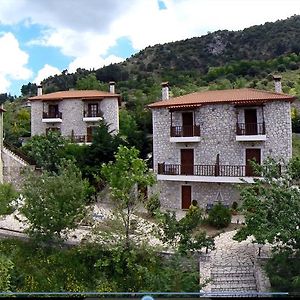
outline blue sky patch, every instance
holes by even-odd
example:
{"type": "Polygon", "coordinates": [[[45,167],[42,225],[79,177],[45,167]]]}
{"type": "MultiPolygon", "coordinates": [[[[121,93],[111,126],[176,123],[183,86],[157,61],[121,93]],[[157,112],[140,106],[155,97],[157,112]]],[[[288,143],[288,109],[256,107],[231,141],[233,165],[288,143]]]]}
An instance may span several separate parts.
{"type": "Polygon", "coordinates": [[[120,57],[125,58],[129,57],[137,51],[132,47],[132,43],[129,39],[129,38],[124,36],[118,39],[116,45],[108,49],[107,53],[109,54],[107,56],[111,55],[115,55],[120,57]]]}
{"type": "Polygon", "coordinates": [[[158,2],[159,11],[160,10],[168,9],[167,8],[165,4],[162,0],[158,0],[157,2],[158,2]]]}

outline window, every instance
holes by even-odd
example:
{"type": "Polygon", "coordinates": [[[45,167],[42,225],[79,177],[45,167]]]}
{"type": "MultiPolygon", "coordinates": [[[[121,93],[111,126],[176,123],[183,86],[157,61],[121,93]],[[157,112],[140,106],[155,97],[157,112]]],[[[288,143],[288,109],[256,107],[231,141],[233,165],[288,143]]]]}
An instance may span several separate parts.
{"type": "Polygon", "coordinates": [[[98,115],[98,104],[96,103],[91,103],[93,104],[88,104],[88,117],[97,117],[98,115]]]}

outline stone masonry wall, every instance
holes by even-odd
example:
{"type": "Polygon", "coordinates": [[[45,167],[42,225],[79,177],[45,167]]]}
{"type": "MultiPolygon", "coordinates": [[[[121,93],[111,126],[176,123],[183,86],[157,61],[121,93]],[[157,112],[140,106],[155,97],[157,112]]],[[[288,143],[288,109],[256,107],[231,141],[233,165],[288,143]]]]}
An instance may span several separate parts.
{"type": "MultiPolygon", "coordinates": [[[[167,164],[180,164],[180,149],[189,148],[194,149],[194,164],[215,164],[217,155],[219,153],[220,164],[229,165],[246,165],[245,148],[260,148],[262,161],[269,157],[278,158],[282,158],[286,161],[290,159],[292,154],[290,103],[275,101],[266,104],[263,109],[264,118],[266,126],[266,141],[244,142],[236,141],[236,130],[237,112],[239,122],[243,122],[243,108],[236,108],[230,104],[224,104],[206,105],[200,108],[195,111],[195,125],[200,125],[201,138],[200,142],[188,143],[170,143],[170,136],[171,114],[168,109],[153,109],[153,163],[154,171],[157,172],[157,164],[165,162],[167,164]]],[[[181,183],[177,182],[164,182],[162,186],[161,196],[162,202],[172,206],[169,201],[176,203],[177,208],[180,208],[181,195],[180,188],[181,183]],[[167,199],[176,197],[173,201],[167,199]]],[[[192,186],[197,185],[195,196],[192,188],[192,199],[203,192],[203,196],[198,197],[208,202],[211,196],[216,193],[217,189],[221,186],[226,194],[232,184],[214,184],[194,183],[188,182],[187,184],[192,186]]],[[[172,121],[173,125],[181,125],[181,112],[174,112],[172,121]]],[[[257,122],[262,122],[262,109],[260,106],[257,110],[257,122]]],[[[237,198],[236,194],[232,197],[224,197],[225,201],[231,201],[230,199],[237,198]]]]}

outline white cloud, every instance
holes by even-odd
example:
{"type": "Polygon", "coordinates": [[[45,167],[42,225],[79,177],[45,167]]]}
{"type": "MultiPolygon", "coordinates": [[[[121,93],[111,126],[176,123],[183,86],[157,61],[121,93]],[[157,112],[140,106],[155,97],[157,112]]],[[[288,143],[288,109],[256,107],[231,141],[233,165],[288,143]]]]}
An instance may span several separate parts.
{"type": "Polygon", "coordinates": [[[0,93],[5,93],[9,87],[12,80],[24,80],[29,79],[32,74],[32,71],[26,67],[29,57],[27,53],[20,49],[19,42],[12,33],[6,33],[1,35],[0,36],[0,47],[1,51],[0,60],[0,93]]]}
{"type": "Polygon", "coordinates": [[[36,77],[33,81],[35,83],[39,85],[42,80],[50,76],[53,76],[57,74],[59,74],[62,72],[59,69],[48,64],[45,64],[42,69],[39,70],[36,77]]]}
{"type": "Polygon", "coordinates": [[[253,25],[284,18],[300,13],[300,0],[294,0],[178,0],[163,0],[167,9],[159,10],[157,0],[132,0],[128,1],[120,0],[49,0],[45,1],[37,0],[0,0],[0,23],[5,24],[16,24],[22,22],[28,26],[35,23],[44,27],[40,37],[28,43],[48,47],[56,47],[65,55],[74,59],[69,67],[71,71],[79,67],[88,68],[96,68],[108,63],[121,61],[122,57],[110,56],[109,49],[116,44],[117,39],[125,36],[130,39],[134,48],[139,50],[151,45],[184,39],[205,34],[209,31],[214,31],[220,29],[237,30],[253,25]]]}
{"type": "Polygon", "coordinates": [[[123,58],[112,55],[109,56],[104,59],[100,56],[94,56],[90,55],[92,56],[85,56],[76,58],[73,62],[70,63],[68,70],[71,72],[75,72],[77,68],[81,68],[83,67],[87,69],[91,69],[96,68],[94,69],[100,68],[106,65],[108,65],[112,63],[116,63],[120,62],[124,60],[123,58]]]}

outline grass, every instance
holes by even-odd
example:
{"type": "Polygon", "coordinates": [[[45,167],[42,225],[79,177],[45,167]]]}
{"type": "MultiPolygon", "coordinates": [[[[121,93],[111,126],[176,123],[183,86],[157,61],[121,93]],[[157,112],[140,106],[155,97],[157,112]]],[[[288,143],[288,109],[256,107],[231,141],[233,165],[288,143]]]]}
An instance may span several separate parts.
{"type": "Polygon", "coordinates": [[[300,157],[300,137],[294,133],[293,132],[292,143],[292,153],[294,158],[296,157],[300,157]]]}

